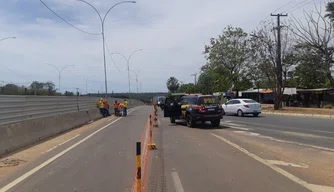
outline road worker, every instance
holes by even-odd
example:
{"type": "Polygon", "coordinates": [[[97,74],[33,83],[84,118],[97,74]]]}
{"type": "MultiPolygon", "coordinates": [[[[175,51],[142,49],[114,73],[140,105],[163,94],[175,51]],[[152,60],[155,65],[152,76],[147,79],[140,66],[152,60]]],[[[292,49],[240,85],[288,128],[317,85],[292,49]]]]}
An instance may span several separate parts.
{"type": "Polygon", "coordinates": [[[104,116],[102,117],[105,117],[105,113],[103,100],[101,97],[100,100],[98,102],[98,108],[100,109],[100,113],[104,116]]]}
{"type": "Polygon", "coordinates": [[[104,99],[103,105],[104,103],[104,108],[106,116],[110,116],[109,109],[109,104],[107,99],[104,99]]]}
{"type": "Polygon", "coordinates": [[[118,110],[119,104],[118,105],[117,100],[115,100],[114,105],[114,110],[115,116],[119,116],[119,114],[118,110]]]}
{"type": "Polygon", "coordinates": [[[127,111],[128,103],[126,99],[124,99],[124,105],[123,112],[123,116],[127,116],[127,111]]]}

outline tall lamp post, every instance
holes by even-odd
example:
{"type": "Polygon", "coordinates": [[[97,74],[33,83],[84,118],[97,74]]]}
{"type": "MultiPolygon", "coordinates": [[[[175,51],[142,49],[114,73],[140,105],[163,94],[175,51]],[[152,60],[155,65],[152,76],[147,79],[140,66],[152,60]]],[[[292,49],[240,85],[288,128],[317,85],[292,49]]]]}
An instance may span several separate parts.
{"type": "Polygon", "coordinates": [[[138,93],[139,93],[138,86],[138,75],[141,71],[143,69],[141,69],[136,72],[132,70],[129,70],[135,74],[136,78],[137,92],[138,93]]]}
{"type": "Polygon", "coordinates": [[[58,85],[59,85],[58,88],[60,93],[61,93],[60,86],[61,78],[61,74],[64,69],[71,66],[74,67],[74,65],[67,65],[65,66],[61,69],[60,69],[54,65],[52,64],[46,63],[46,64],[54,67],[58,72],[58,82],[59,80],[58,85]]]}
{"type": "Polygon", "coordinates": [[[86,84],[86,94],[88,94],[88,80],[92,77],[96,75],[93,75],[86,78],[82,78],[85,80],[86,84]]]}
{"type": "Polygon", "coordinates": [[[107,85],[107,79],[106,64],[105,47],[105,39],[104,26],[104,22],[106,18],[106,17],[111,10],[112,9],[118,5],[125,3],[137,3],[134,1],[124,1],[117,3],[110,7],[106,13],[102,19],[102,17],[98,10],[91,4],[87,2],[84,0],[76,0],[82,2],[88,5],[95,10],[95,11],[98,15],[101,22],[101,30],[103,46],[103,52],[104,66],[105,84],[105,96],[107,99],[107,92],[108,94],[107,85]]]}
{"type": "Polygon", "coordinates": [[[129,62],[132,56],[135,52],[142,51],[142,49],[139,49],[135,50],[130,54],[128,58],[123,55],[124,54],[118,53],[113,53],[111,54],[116,54],[120,55],[126,60],[127,64],[128,77],[128,81],[129,93],[131,93],[130,80],[130,67],[129,63],[130,64],[129,62]]]}

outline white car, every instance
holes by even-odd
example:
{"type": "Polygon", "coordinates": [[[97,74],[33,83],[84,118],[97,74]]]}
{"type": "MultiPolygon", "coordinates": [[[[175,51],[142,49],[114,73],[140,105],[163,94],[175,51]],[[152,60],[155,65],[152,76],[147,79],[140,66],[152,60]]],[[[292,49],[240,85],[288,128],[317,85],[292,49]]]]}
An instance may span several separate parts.
{"type": "Polygon", "coordinates": [[[251,99],[244,99],[240,98],[242,99],[232,99],[221,105],[223,109],[225,114],[236,114],[241,117],[242,116],[245,114],[251,114],[256,117],[261,113],[261,108],[262,110],[261,104],[251,99]]]}

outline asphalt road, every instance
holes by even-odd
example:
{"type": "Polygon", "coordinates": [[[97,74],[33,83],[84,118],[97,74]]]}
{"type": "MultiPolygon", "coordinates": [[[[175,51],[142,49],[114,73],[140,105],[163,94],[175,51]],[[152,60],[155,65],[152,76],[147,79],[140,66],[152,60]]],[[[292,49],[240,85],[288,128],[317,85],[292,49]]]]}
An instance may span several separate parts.
{"type": "MultiPolygon", "coordinates": [[[[217,128],[210,127],[210,125],[199,125],[195,128],[190,128],[181,124],[170,124],[169,119],[161,117],[164,114],[160,113],[160,124],[156,131],[154,136],[158,149],[152,153],[149,191],[173,191],[180,192],[189,191],[194,192],[249,191],[265,192],[270,191],[292,191],[296,192],[307,191],[334,191],[334,187],[320,185],[316,182],[323,184],[320,180],[313,179],[311,172],[300,174],[299,170],[306,170],[295,165],[286,167],[278,165],[276,167],[277,162],[269,161],[272,159],[283,159],[280,156],[281,150],[276,153],[271,151],[267,152],[265,147],[269,147],[269,145],[262,148],[253,147],[250,143],[243,143],[244,138],[238,137],[238,132],[244,132],[253,131],[262,135],[310,144],[331,147],[333,146],[334,136],[333,121],[292,117],[270,116],[256,118],[250,117],[241,117],[225,116],[221,127],[217,128]],[[243,148],[244,145],[247,149],[243,148]]],[[[282,144],[282,145],[283,149],[289,146],[289,150],[296,150],[291,153],[293,154],[301,149],[282,144]]],[[[262,140],[256,141],[261,144],[266,145],[262,140]]],[[[329,161],[334,160],[331,155],[329,161]]],[[[313,168],[306,171],[316,170],[313,168]]],[[[279,164],[285,161],[278,161],[279,164]]],[[[279,146],[281,144],[273,144],[279,146]]]]}
{"type": "Polygon", "coordinates": [[[140,140],[141,136],[151,108],[143,106],[132,112],[126,117],[111,119],[104,124],[96,127],[93,133],[88,133],[71,141],[65,145],[54,150],[53,155],[61,155],[53,161],[49,163],[51,156],[36,160],[32,165],[11,175],[5,182],[0,183],[0,192],[6,191],[11,192],[61,192],[99,192],[116,191],[114,192],[130,191],[134,179],[136,154],[135,149],[135,143],[140,140]],[[32,167],[45,166],[35,172],[31,172],[32,167]],[[12,186],[7,190],[1,189],[3,185],[12,186]],[[29,176],[22,180],[20,176],[24,174],[29,176]],[[67,151],[68,147],[72,149],[67,151]]]}
{"type": "Polygon", "coordinates": [[[317,146],[321,147],[332,148],[334,151],[334,120],[325,119],[321,119],[301,117],[297,117],[266,115],[262,115],[258,117],[248,116],[243,117],[233,116],[225,116],[221,125],[240,130],[244,130],[253,132],[258,133],[262,135],[274,137],[278,139],[282,139],[287,141],[296,142],[304,144],[317,146]]]}
{"type": "MultiPolygon", "coordinates": [[[[224,116],[220,128],[214,128],[209,125],[199,125],[195,128],[189,128],[184,125],[169,123],[169,119],[162,117],[163,113],[159,111],[159,127],[154,129],[154,141],[158,149],[150,152],[148,191],[157,192],[216,192],[227,191],[232,192],[247,191],[265,192],[270,191],[275,192],[334,191],[334,186],[330,187],[334,182],[333,176],[334,149],[334,140],[333,121],[329,120],[279,116],[245,117],[224,116]],[[267,138],[274,138],[283,142],[278,142],[267,138]],[[287,162],[300,163],[285,165],[287,162]],[[266,138],[258,137],[260,134],[266,138]]],[[[130,113],[128,117],[103,119],[90,128],[78,128],[88,130],[71,140],[23,166],[0,181],[0,192],[56,192],[60,191],[69,192],[100,192],[113,191],[117,192],[130,191],[135,175],[135,144],[141,138],[147,118],[152,112],[152,107],[142,106],[130,113]]]]}

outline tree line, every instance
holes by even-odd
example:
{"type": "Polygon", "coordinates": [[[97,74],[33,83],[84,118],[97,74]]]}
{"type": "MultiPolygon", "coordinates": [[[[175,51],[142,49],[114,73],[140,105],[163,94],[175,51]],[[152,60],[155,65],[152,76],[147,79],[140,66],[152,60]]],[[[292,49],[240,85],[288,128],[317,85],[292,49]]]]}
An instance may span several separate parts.
{"type": "Polygon", "coordinates": [[[278,36],[277,23],[270,21],[262,22],[260,26],[252,32],[248,33],[241,28],[230,25],[223,29],[221,34],[217,37],[211,38],[210,41],[204,48],[203,54],[207,62],[201,68],[197,84],[190,83],[181,85],[177,78],[171,76],[167,81],[166,86],[170,92],[178,92],[211,94],[215,92],[225,92],[229,90],[237,91],[242,91],[253,87],[273,89],[275,101],[274,109],[279,109],[283,96],[284,87],[310,88],[325,88],[334,87],[333,69],[334,39],[334,2],[329,2],[326,6],[325,14],[322,7],[315,6],[315,11],[304,11],[304,17],[302,20],[291,16],[283,21],[280,31],[280,49],[278,49],[279,45],[278,36]],[[278,61],[278,50],[281,54],[278,61]]]}
{"type": "MultiPolygon", "coordinates": [[[[46,82],[33,81],[29,86],[19,86],[15,84],[11,83],[6,84],[2,86],[0,86],[0,95],[37,95],[54,96],[58,96],[62,95],[62,94],[56,91],[55,85],[54,83],[50,81],[46,82]]],[[[63,95],[68,96],[73,96],[76,94],[67,90],[63,95]]]]}

